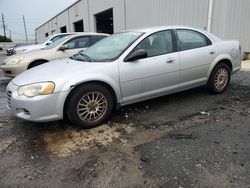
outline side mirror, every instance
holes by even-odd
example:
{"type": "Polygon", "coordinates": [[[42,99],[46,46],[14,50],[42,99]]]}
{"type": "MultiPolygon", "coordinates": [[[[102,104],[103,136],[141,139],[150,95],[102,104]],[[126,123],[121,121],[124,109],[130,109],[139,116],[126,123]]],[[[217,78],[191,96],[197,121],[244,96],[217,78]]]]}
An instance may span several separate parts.
{"type": "Polygon", "coordinates": [[[48,45],[52,44],[52,41],[49,41],[45,44],[48,45]]]}
{"type": "Polygon", "coordinates": [[[64,45],[60,46],[59,50],[62,51],[66,51],[64,50],[68,49],[68,45],[64,45]]]}
{"type": "Polygon", "coordinates": [[[124,61],[127,62],[135,61],[140,59],[147,58],[148,56],[148,55],[147,51],[143,49],[138,49],[140,50],[137,50],[131,53],[126,57],[124,61]]]}

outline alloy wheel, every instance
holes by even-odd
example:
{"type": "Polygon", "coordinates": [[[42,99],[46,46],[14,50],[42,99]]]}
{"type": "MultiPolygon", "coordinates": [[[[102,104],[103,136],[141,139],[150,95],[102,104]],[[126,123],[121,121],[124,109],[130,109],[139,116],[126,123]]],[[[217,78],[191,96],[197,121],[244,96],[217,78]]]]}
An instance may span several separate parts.
{"type": "Polygon", "coordinates": [[[222,90],[227,86],[229,79],[229,74],[227,70],[228,69],[226,69],[222,67],[223,68],[218,69],[215,75],[214,86],[215,84],[216,89],[221,90],[222,90]]]}
{"type": "Polygon", "coordinates": [[[98,92],[87,92],[89,93],[85,93],[84,95],[79,101],[77,105],[77,113],[80,119],[87,122],[95,122],[101,119],[105,114],[107,110],[108,103],[106,98],[102,93],[98,92]]]}

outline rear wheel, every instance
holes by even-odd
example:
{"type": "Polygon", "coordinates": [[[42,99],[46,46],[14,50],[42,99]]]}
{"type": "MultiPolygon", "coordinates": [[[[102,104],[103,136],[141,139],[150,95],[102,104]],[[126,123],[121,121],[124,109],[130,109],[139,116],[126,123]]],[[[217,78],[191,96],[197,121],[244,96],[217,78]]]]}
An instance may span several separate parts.
{"type": "Polygon", "coordinates": [[[75,124],[84,128],[91,128],[96,126],[102,123],[110,117],[113,109],[114,104],[113,101],[112,97],[108,89],[98,84],[88,84],[78,88],[74,91],[73,92],[68,102],[67,109],[67,115],[70,121],[75,124]]]}
{"type": "Polygon", "coordinates": [[[229,67],[228,65],[224,63],[221,63],[215,67],[210,76],[210,78],[208,82],[208,87],[210,91],[216,94],[222,93],[228,88],[230,81],[231,76],[231,72],[229,67]]]}

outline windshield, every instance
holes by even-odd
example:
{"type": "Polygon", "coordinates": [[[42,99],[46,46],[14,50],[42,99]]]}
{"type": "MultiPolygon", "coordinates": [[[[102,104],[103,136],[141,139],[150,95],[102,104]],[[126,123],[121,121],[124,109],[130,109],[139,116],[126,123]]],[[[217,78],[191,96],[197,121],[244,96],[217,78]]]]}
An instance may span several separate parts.
{"type": "Polygon", "coordinates": [[[36,44],[38,45],[43,44],[48,40],[50,39],[50,36],[49,36],[45,38],[41,41],[36,44]]]}
{"type": "Polygon", "coordinates": [[[111,36],[104,39],[103,39],[95,44],[84,51],[79,53],[82,55],[89,58],[90,59],[94,62],[110,62],[118,58],[134,41],[140,37],[143,33],[137,32],[122,32],[124,33],[119,33],[111,35],[111,36]]]}
{"type": "Polygon", "coordinates": [[[42,49],[47,49],[45,50],[50,49],[51,49],[56,47],[62,43],[71,36],[65,36],[63,37],[60,39],[59,39],[56,41],[52,43],[44,48],[42,49]]]}

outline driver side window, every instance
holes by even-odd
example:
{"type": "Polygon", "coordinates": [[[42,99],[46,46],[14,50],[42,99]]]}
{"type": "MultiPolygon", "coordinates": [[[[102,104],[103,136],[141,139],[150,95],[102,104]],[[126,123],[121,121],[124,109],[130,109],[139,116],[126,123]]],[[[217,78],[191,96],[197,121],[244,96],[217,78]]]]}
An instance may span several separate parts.
{"type": "Polygon", "coordinates": [[[66,43],[66,44],[68,47],[68,49],[74,49],[81,48],[85,48],[89,47],[90,40],[89,37],[78,37],[80,38],[76,38],[66,43]]]}
{"type": "Polygon", "coordinates": [[[139,50],[142,49],[148,52],[148,57],[151,57],[166,54],[171,53],[174,51],[172,34],[170,30],[166,30],[168,31],[164,31],[156,33],[153,34],[144,39],[133,51],[139,50]]]}

